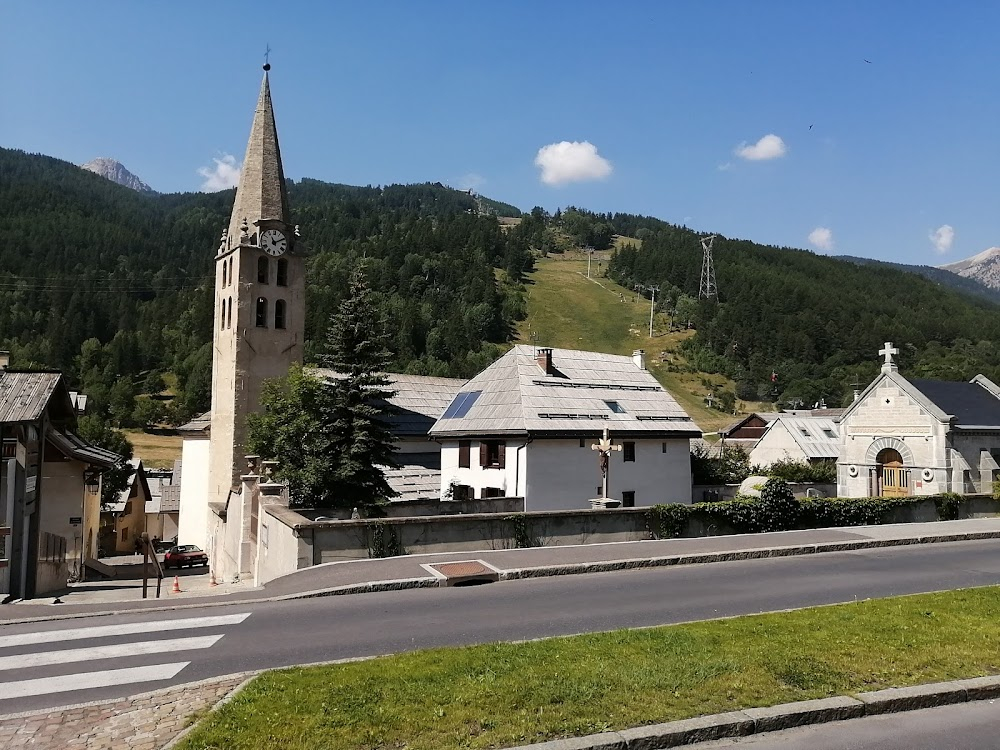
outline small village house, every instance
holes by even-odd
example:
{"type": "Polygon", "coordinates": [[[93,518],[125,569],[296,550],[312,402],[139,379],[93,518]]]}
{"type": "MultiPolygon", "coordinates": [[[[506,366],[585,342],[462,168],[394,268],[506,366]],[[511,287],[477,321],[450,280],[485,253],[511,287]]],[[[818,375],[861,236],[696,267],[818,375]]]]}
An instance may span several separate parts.
{"type": "Polygon", "coordinates": [[[787,413],[780,413],[770,420],[762,435],[749,452],[749,461],[752,466],[767,467],[779,461],[790,461],[800,463],[812,463],[820,461],[836,461],[840,453],[839,428],[836,419],[843,411],[822,409],[813,411],[798,410],[787,413]]]}
{"type": "Polygon", "coordinates": [[[526,511],[588,508],[590,500],[602,497],[604,486],[599,454],[593,448],[606,429],[617,449],[608,453],[607,496],[625,507],[671,502],[689,502],[691,491],[690,440],[702,435],[693,421],[647,370],[643,351],[636,351],[631,357],[592,352],[517,345],[465,385],[429,433],[442,446],[442,497],[457,499],[500,497],[524,497],[526,511]]]}

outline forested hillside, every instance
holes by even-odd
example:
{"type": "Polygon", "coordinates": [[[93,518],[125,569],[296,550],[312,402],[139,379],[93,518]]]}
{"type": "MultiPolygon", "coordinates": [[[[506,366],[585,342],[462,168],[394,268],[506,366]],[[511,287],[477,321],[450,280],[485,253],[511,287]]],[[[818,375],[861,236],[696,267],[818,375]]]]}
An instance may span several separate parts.
{"type": "MultiPolygon", "coordinates": [[[[159,373],[174,372],[179,380],[174,419],[182,419],[208,406],[211,362],[213,255],[233,202],[233,190],[213,194],[141,195],[58,159],[0,149],[0,262],[0,347],[12,350],[14,366],[34,365],[59,368],[119,425],[155,419],[153,407],[134,415],[136,393],[154,392],[163,385],[159,373]]],[[[493,216],[480,216],[474,196],[436,184],[357,188],[304,179],[289,186],[290,204],[308,250],[307,341],[319,338],[345,290],[350,270],[364,259],[381,307],[392,322],[394,367],[412,372],[469,377],[498,355],[497,345],[507,342],[524,309],[521,276],[531,268],[533,254],[517,230],[504,234],[493,216]]],[[[490,211],[504,211],[504,204],[489,202],[490,211]]]]}
{"type": "Polygon", "coordinates": [[[926,278],[880,265],[859,265],[799,250],[758,245],[748,241],[718,238],[713,245],[720,300],[697,301],[702,261],[700,238],[692,231],[646,218],[616,215],[593,217],[643,240],[641,249],[626,245],[609,262],[609,275],[626,286],[638,283],[661,286],[661,308],[675,313],[677,323],[694,327],[697,333],[686,345],[688,360],[701,371],[722,373],[736,381],[736,397],[750,400],[769,396],[787,404],[796,400],[810,405],[822,398],[834,406],[847,400],[855,383],[865,386],[878,371],[878,351],[888,339],[900,347],[899,366],[909,376],[959,380],[982,372],[995,381],[1000,375],[1000,306],[941,287],[926,278]]]}
{"type": "MultiPolygon", "coordinates": [[[[924,278],[881,265],[861,266],[808,252],[719,237],[714,244],[720,300],[697,301],[702,251],[697,233],[647,216],[595,213],[571,207],[551,215],[536,207],[514,226],[501,227],[494,216],[520,213],[511,206],[435,184],[355,188],[306,179],[289,184],[289,200],[309,253],[307,295],[307,361],[345,291],[350,271],[363,260],[378,304],[390,321],[394,370],[469,377],[493,360],[515,336],[515,323],[525,316],[524,280],[537,256],[582,246],[616,250],[602,270],[628,289],[637,284],[660,286],[656,307],[672,317],[672,325],[695,330],[684,344],[687,366],[733,379],[737,399],[840,403],[878,371],[878,349],[888,339],[900,346],[900,366],[910,376],[967,379],[979,372],[1000,380],[1000,306],[943,288],[924,278]]],[[[208,407],[211,362],[213,253],[233,202],[233,190],[210,194],[142,195],[57,159],[0,149],[0,316],[0,348],[12,349],[14,366],[38,365],[64,369],[72,385],[89,393],[98,411],[117,425],[153,423],[163,417],[161,406],[136,394],[156,393],[164,387],[164,373],[177,395],[168,417],[178,421],[208,407]]]]}

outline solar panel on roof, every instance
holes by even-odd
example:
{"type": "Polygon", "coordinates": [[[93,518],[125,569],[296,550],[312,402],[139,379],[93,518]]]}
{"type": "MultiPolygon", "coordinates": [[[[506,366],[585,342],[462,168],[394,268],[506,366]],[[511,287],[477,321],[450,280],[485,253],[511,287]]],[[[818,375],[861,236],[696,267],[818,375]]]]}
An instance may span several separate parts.
{"type": "Polygon", "coordinates": [[[443,415],[441,419],[460,418],[466,416],[469,410],[474,404],[482,392],[480,391],[470,391],[468,392],[461,392],[457,395],[443,415]]]}

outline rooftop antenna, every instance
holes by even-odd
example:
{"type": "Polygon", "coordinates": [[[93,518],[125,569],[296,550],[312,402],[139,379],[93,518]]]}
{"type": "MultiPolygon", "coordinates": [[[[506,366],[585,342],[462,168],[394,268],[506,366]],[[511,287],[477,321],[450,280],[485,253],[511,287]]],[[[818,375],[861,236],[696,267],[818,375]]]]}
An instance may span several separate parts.
{"type": "Polygon", "coordinates": [[[703,250],[703,262],[701,274],[699,296],[700,299],[717,299],[718,296],[712,251],[713,243],[717,236],[713,235],[701,239],[701,243],[703,250]]]}

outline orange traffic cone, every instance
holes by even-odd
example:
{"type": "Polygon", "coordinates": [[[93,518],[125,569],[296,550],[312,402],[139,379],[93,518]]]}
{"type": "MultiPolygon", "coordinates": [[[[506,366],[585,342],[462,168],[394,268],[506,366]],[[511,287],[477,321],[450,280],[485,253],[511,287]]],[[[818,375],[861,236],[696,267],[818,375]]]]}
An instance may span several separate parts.
{"type": "Polygon", "coordinates": [[[172,588],[170,593],[182,593],[179,582],[179,577],[175,575],[172,588]]]}
{"type": "Polygon", "coordinates": [[[218,585],[214,572],[215,571],[211,571],[210,576],[210,581],[209,586],[213,587],[218,585]]]}

